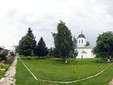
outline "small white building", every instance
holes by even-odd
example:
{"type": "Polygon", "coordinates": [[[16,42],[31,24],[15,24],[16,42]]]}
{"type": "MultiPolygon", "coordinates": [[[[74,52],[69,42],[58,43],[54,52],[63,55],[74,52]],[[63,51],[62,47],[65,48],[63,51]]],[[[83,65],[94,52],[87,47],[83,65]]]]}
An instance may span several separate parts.
{"type": "Polygon", "coordinates": [[[86,38],[84,34],[81,32],[81,35],[80,33],[77,39],[77,48],[78,54],[76,58],[95,58],[95,56],[92,51],[94,49],[90,46],[89,42],[86,42],[86,38]]]}

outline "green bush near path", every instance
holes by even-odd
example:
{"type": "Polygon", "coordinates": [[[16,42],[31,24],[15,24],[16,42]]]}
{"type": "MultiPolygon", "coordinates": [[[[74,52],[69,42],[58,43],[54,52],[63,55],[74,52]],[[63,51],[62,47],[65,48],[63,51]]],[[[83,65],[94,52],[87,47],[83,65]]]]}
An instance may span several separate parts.
{"type": "Polygon", "coordinates": [[[4,70],[0,70],[0,80],[2,78],[5,72],[4,70]]]}
{"type": "MultiPolygon", "coordinates": [[[[72,61],[71,59],[69,64],[65,64],[61,59],[49,58],[51,59],[41,59],[33,60],[35,59],[29,60],[23,60],[23,61],[27,66],[33,73],[38,79],[50,80],[57,81],[71,81],[80,79],[85,78],[89,76],[92,76],[96,74],[101,71],[109,65],[112,63],[107,63],[99,59],[75,59],[73,64],[73,59],[72,61]]],[[[97,77],[90,79],[74,83],[68,84],[63,84],[46,82],[37,80],[35,80],[32,76],[26,69],[23,65],[22,62],[18,61],[17,66],[16,81],[16,85],[47,85],[108,85],[113,76],[113,65],[110,67],[104,72],[97,77]]]]}
{"type": "Polygon", "coordinates": [[[0,63],[0,78],[2,78],[7,70],[10,66],[10,64],[6,64],[0,63]]]}

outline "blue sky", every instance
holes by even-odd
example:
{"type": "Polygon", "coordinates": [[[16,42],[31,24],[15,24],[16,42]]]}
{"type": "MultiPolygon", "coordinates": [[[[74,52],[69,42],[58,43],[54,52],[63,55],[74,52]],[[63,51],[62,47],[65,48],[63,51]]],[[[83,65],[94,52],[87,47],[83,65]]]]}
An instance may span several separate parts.
{"type": "Polygon", "coordinates": [[[57,29],[57,25],[59,22],[61,20],[66,23],[66,25],[71,31],[73,36],[78,37],[82,30],[88,40],[92,46],[95,46],[97,36],[102,33],[106,31],[113,31],[113,5],[112,7],[113,0],[0,0],[0,46],[5,46],[5,48],[12,49],[12,47],[15,43],[16,46],[23,35],[24,36],[26,33],[28,29],[28,27],[31,27],[36,38],[37,42],[38,42],[41,36],[43,37],[46,43],[47,47],[52,47],[54,46],[53,41],[54,43],[53,38],[51,34],[51,32],[57,32],[56,27],[57,29]]]}

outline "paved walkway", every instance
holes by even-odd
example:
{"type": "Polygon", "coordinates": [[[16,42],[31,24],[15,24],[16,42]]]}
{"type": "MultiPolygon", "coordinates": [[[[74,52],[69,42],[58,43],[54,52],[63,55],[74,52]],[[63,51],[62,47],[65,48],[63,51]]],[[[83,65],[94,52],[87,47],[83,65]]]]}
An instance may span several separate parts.
{"type": "Polygon", "coordinates": [[[15,80],[16,68],[17,58],[16,56],[14,61],[8,70],[6,71],[5,76],[5,77],[0,80],[0,82],[1,80],[0,85],[15,85],[16,79],[15,80]]]}

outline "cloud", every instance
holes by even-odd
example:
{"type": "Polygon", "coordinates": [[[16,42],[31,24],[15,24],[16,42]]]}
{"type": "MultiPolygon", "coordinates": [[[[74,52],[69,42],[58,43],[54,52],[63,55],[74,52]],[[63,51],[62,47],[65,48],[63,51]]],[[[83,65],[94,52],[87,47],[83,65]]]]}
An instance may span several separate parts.
{"type": "Polygon", "coordinates": [[[67,27],[71,30],[73,36],[75,35],[77,38],[81,31],[82,30],[88,40],[91,44],[91,45],[95,46],[96,39],[98,35],[105,31],[113,31],[112,29],[113,27],[113,11],[112,13],[113,7],[112,5],[113,1],[111,0],[107,1],[107,0],[65,0],[0,0],[0,40],[1,38],[0,45],[6,46],[6,48],[11,49],[11,46],[15,44],[18,44],[18,42],[21,38],[21,37],[25,35],[28,29],[28,27],[31,27],[38,43],[38,41],[42,35],[48,47],[54,46],[53,41],[54,43],[53,38],[51,34],[51,32],[57,32],[57,25],[59,22],[61,20],[65,22],[67,27]]]}

